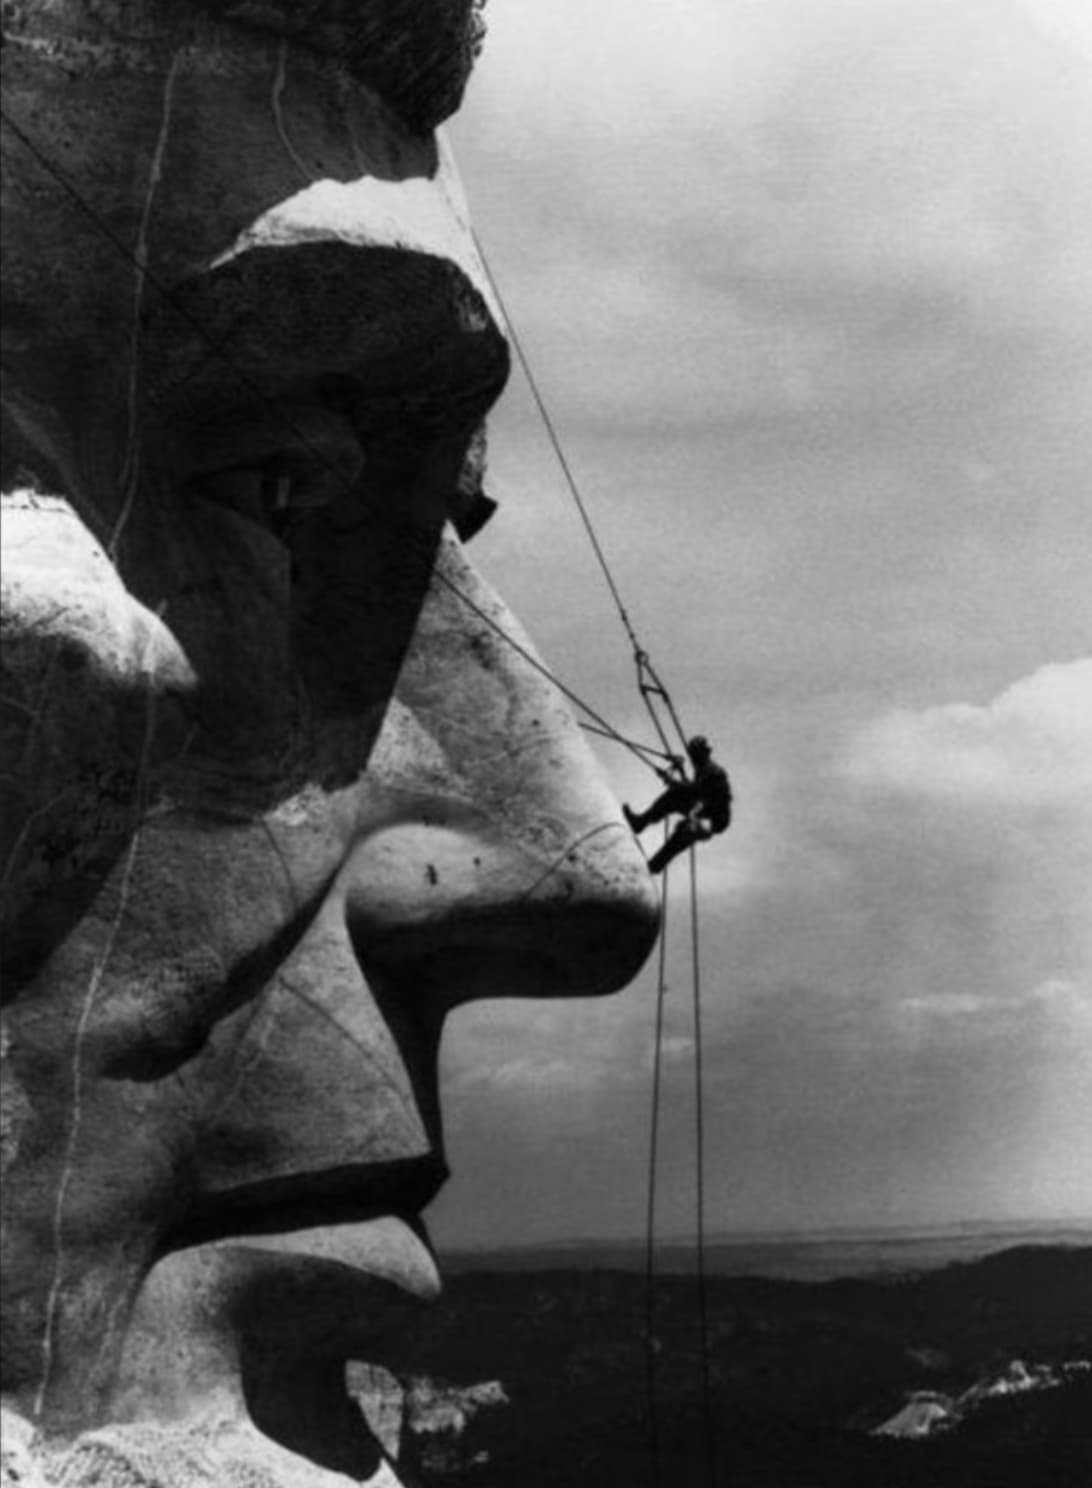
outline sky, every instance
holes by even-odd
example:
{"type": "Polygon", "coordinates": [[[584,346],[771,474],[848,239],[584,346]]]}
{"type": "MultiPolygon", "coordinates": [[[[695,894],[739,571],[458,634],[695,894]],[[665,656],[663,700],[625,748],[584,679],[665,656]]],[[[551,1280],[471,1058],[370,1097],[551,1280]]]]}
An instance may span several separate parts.
{"type": "MultiPolygon", "coordinates": [[[[699,858],[705,1225],[718,1232],[1092,1216],[1092,272],[1092,7],[1071,0],[492,0],[485,50],[451,133],[480,238],[638,631],[691,730],[707,733],[733,776],[737,819],[699,858]]],[[[439,1247],[641,1235],[647,1196],[655,1008],[654,966],[624,993],[598,1002],[487,1003],[460,1010],[444,1038],[443,1081],[452,1180],[428,1216],[439,1247]]],[[[492,419],[488,488],[502,506],[473,553],[566,682],[623,730],[648,739],[627,643],[519,369],[492,419]]],[[[658,1229],[679,1236],[695,1227],[695,1054],[686,872],[676,872],[669,896],[658,1229]]],[[[595,744],[620,797],[642,804],[658,783],[623,751],[595,744]]]]}

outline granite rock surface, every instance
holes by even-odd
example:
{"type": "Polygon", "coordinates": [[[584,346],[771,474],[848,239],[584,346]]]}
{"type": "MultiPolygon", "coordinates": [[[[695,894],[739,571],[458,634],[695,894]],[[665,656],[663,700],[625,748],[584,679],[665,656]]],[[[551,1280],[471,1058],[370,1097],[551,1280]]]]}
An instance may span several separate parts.
{"type": "MultiPolygon", "coordinates": [[[[27,1468],[75,1485],[102,1459],[107,1481],[202,1483],[206,1453],[221,1484],[360,1481],[390,1469],[343,1388],[347,1360],[392,1361],[404,1318],[440,1286],[420,1215],[446,1176],[437,1063],[444,1016],[472,997],[600,995],[626,985],[656,936],[655,903],[645,865],[567,705],[539,667],[530,640],[464,551],[496,503],[486,489],[484,419],[504,385],[510,359],[451,156],[433,127],[457,103],[478,41],[477,6],[464,3],[189,4],[179,0],[31,0],[5,5],[3,775],[5,1396],[37,1432],[27,1468]]],[[[518,493],[501,493],[501,520],[518,520],[518,493]]]]}

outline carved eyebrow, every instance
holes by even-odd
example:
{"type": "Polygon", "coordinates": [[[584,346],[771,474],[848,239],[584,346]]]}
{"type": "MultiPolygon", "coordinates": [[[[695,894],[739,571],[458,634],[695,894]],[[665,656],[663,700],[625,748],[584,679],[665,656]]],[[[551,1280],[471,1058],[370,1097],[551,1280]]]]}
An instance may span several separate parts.
{"type": "Polygon", "coordinates": [[[144,324],[148,395],[163,427],[181,430],[214,421],[220,411],[247,403],[278,409],[286,427],[292,430],[291,406],[320,404],[347,417],[364,444],[387,441],[396,426],[419,450],[460,436],[468,442],[503,390],[511,368],[508,342],[458,263],[420,250],[310,238],[287,245],[254,244],[227,260],[172,283],[150,307],[144,324]],[[472,299],[482,314],[468,328],[463,303],[472,299]]]}

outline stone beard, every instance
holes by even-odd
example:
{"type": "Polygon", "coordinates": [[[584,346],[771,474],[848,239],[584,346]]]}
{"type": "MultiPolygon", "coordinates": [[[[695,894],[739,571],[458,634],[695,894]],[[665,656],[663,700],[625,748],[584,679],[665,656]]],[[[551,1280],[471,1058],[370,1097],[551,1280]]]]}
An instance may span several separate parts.
{"type": "Polygon", "coordinates": [[[408,1323],[440,1284],[419,1214],[445,1178],[436,1060],[445,1013],[473,997],[599,994],[625,985],[656,936],[655,902],[643,860],[560,695],[520,650],[529,640],[464,557],[463,543],[485,520],[483,419],[504,385],[509,361],[452,164],[434,128],[457,103],[479,38],[475,5],[455,1],[268,5],[46,0],[10,7],[4,53],[4,1026],[4,1390],[13,1410],[9,1470],[79,1484],[116,1456],[136,1481],[309,1487],[396,1479],[343,1387],[347,1360],[397,1361],[408,1323]]]}

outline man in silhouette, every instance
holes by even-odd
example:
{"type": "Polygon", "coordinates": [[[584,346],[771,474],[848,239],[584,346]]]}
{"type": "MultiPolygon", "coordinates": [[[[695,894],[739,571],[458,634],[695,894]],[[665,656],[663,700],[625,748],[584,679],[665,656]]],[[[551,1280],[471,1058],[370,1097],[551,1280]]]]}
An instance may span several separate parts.
{"type": "Polygon", "coordinates": [[[628,805],[623,808],[626,818],[636,835],[646,827],[675,813],[683,817],[664,844],[649,860],[649,870],[656,875],[675,857],[698,841],[705,840],[726,830],[731,820],[732,793],[727,773],[713,758],[710,743],[702,735],[688,740],[687,750],[693,769],[693,777],[677,779],[665,772],[660,776],[668,782],[668,788],[642,813],[634,813],[628,805]]]}

